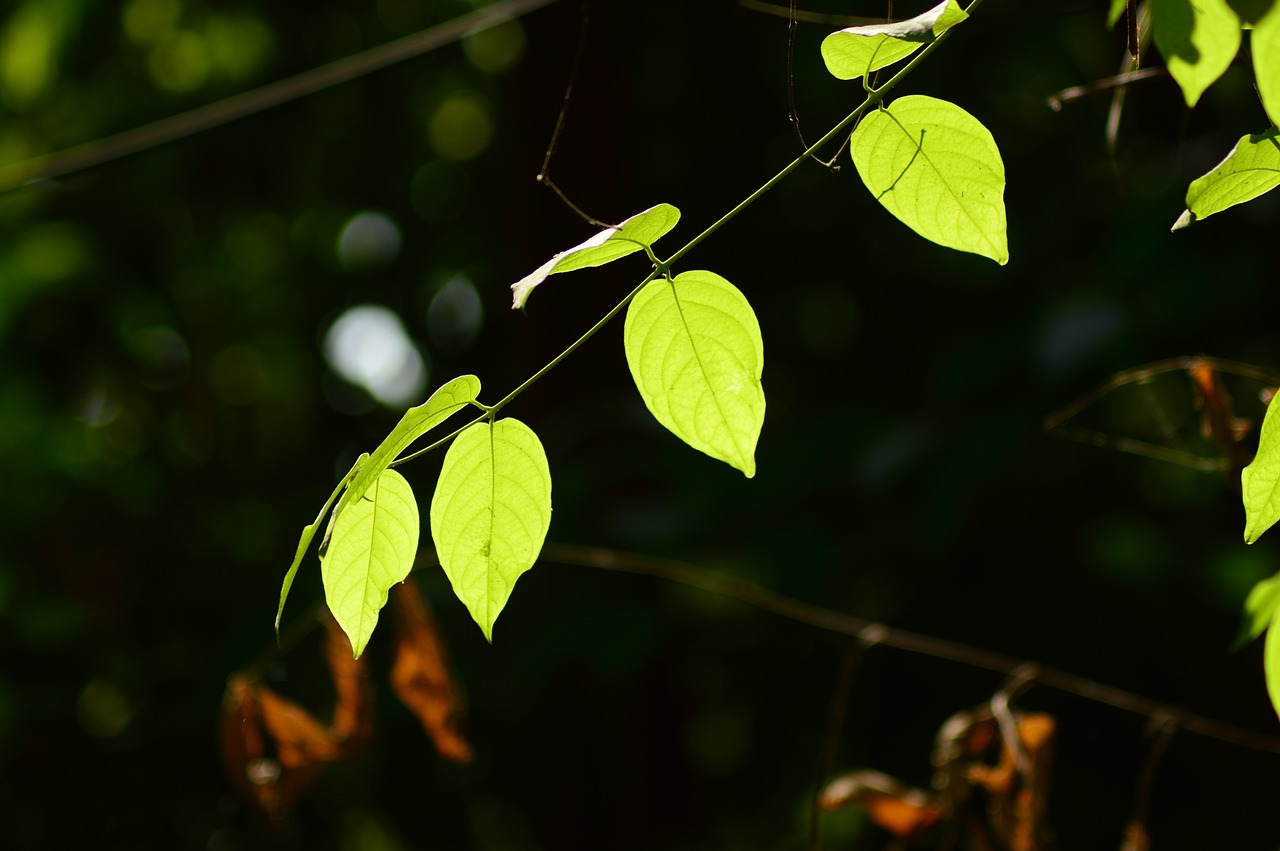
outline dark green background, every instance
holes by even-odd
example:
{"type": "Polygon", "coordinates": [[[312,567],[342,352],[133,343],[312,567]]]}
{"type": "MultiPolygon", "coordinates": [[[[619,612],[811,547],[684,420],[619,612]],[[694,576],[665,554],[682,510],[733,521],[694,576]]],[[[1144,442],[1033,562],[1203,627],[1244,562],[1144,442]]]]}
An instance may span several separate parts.
{"type": "MultiPolygon", "coordinates": [[[[220,766],[215,732],[225,679],[271,645],[276,592],[299,533],[356,453],[373,447],[400,415],[345,384],[325,366],[323,333],[344,308],[372,302],[396,310],[431,362],[431,387],[457,374],[477,373],[491,402],[557,354],[647,272],[640,258],[548,281],[523,315],[509,311],[509,284],[592,232],[535,180],[570,76],[583,5],[565,0],[522,20],[523,56],[502,72],[482,70],[458,44],[199,136],[0,197],[0,848],[787,849],[802,847],[831,688],[849,640],[658,580],[542,563],[521,580],[488,646],[437,570],[422,573],[468,699],[474,765],[443,765],[411,717],[381,687],[376,744],[357,761],[332,767],[277,834],[234,796],[220,766]],[[464,90],[488,105],[493,138],[480,154],[444,168],[453,182],[414,191],[414,175],[443,156],[427,128],[440,103],[464,90]],[[463,273],[485,309],[482,331],[466,346],[443,347],[427,333],[427,307],[443,282],[463,273]],[[342,224],[363,210],[380,210],[399,225],[402,247],[390,265],[346,268],[334,249],[342,224]]],[[[1171,236],[1187,181],[1215,165],[1239,136],[1266,127],[1246,66],[1233,67],[1190,113],[1167,78],[1131,89],[1114,166],[1105,154],[1106,95],[1051,112],[1047,95],[1116,72],[1124,37],[1103,27],[1108,3],[1048,4],[992,0],[899,90],[954,99],[992,129],[1008,167],[1009,266],[925,244],[874,204],[846,159],[838,175],[808,165],[685,259],[733,280],[755,305],[765,338],[768,411],[753,480],[688,449],[652,422],[629,381],[616,322],[508,409],[542,436],[556,482],[551,540],[683,559],[824,606],[1055,666],[1253,729],[1277,733],[1256,645],[1230,653],[1245,593],[1277,567],[1271,539],[1245,549],[1239,500],[1220,476],[1046,437],[1040,419],[1121,369],[1198,351],[1275,368],[1277,202],[1267,198],[1171,236]]],[[[597,0],[553,175],[577,205],[613,221],[665,200],[684,214],[662,247],[674,251],[798,153],[786,112],[786,20],[719,2],[597,0]]],[[[359,51],[470,10],[462,0],[316,0],[309,2],[7,0],[0,24],[0,165],[133,127],[359,51]],[[210,53],[203,77],[189,62],[194,38],[210,53]]],[[[992,696],[998,676],[893,650],[872,650],[856,679],[838,760],[928,786],[931,738],[943,718],[992,696]]],[[[1156,848],[1274,848],[1280,758],[1187,734],[1176,736],[1152,788],[1156,848]]],[[[1057,713],[1061,729],[1048,817],[1062,848],[1118,848],[1145,749],[1142,718],[1036,687],[1022,705],[1057,713]]],[[[860,86],[828,78],[817,54],[826,26],[800,27],[794,83],[803,130],[814,139],[861,100],[860,86]]],[[[1193,434],[1192,392],[1183,378],[1166,375],[1144,393],[1131,385],[1088,415],[1110,433],[1143,435],[1160,411],[1193,434]]],[[[270,672],[274,688],[320,707],[316,647],[304,642],[270,672]]],[[[827,847],[882,848],[884,836],[849,815],[831,821],[827,847]]],[[[286,624],[321,596],[314,556],[295,586],[286,624]]],[[[425,504],[440,456],[403,468],[425,504]]],[[[1243,416],[1261,417],[1257,381],[1231,384],[1243,416]]],[[[806,5],[811,9],[878,16],[878,2],[806,5]]],[[[369,654],[378,672],[387,669],[386,637],[375,635],[369,654]]]]}

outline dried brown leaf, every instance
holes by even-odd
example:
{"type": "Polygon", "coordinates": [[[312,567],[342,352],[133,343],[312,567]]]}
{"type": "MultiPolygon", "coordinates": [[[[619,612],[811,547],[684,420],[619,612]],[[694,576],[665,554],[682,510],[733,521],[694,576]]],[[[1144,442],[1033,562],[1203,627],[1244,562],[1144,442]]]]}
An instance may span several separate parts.
{"type": "Polygon", "coordinates": [[[325,618],[326,629],[325,656],[330,669],[336,696],[333,717],[328,731],[331,739],[339,745],[342,756],[348,757],[362,749],[372,737],[374,725],[372,698],[372,689],[364,659],[355,659],[349,639],[333,618],[325,618]]]}
{"type": "Polygon", "coordinates": [[[909,841],[919,836],[941,818],[943,810],[937,798],[880,772],[869,770],[862,770],[841,775],[827,784],[820,794],[819,803],[823,811],[832,811],[854,804],[864,807],[873,822],[900,840],[909,841]]]}
{"type": "Polygon", "coordinates": [[[442,757],[460,764],[468,763],[472,756],[471,749],[462,732],[460,702],[448,669],[445,651],[436,631],[430,611],[412,578],[392,589],[391,597],[395,616],[394,662],[390,676],[391,685],[398,698],[416,715],[442,757]]]}

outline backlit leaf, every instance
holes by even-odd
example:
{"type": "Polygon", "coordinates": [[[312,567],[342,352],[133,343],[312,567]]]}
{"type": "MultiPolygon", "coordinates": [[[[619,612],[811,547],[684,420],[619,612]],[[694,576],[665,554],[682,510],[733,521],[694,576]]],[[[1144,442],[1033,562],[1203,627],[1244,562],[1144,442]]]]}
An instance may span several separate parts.
{"type": "Polygon", "coordinates": [[[1255,639],[1265,631],[1280,611],[1280,573],[1257,583],[1247,596],[1244,606],[1245,618],[1237,644],[1241,645],[1255,639]]]}
{"type": "Polygon", "coordinates": [[[1107,24],[1108,28],[1114,27],[1117,22],[1125,15],[1128,4],[1128,0],[1111,0],[1111,3],[1107,19],[1107,24]]]}
{"type": "Polygon", "coordinates": [[[924,238],[944,246],[989,257],[1003,266],[1008,260],[1004,194],[1005,172],[1000,153],[989,131],[976,118],[952,103],[925,96],[913,95],[897,99],[887,108],[867,115],[854,133],[850,144],[853,161],[865,185],[887,210],[924,238]]]}
{"type": "Polygon", "coordinates": [[[1277,131],[1274,127],[1263,133],[1242,137],[1223,161],[1210,172],[1190,183],[1186,198],[1187,208],[1170,230],[1175,231],[1186,227],[1201,219],[1261,196],[1280,185],[1280,140],[1277,136],[1277,131]]]}
{"type": "Polygon", "coordinates": [[[761,384],[763,347],[758,321],[745,296],[727,280],[709,271],[689,271],[669,280],[656,280],[647,285],[629,305],[624,330],[624,344],[631,373],[644,402],[657,421],[690,446],[741,470],[748,478],[755,474],[754,452],[765,414],[765,398],[761,384]]]}
{"type": "Polygon", "coordinates": [[[361,654],[378,621],[379,612],[386,602],[389,588],[404,579],[411,570],[418,546],[419,518],[417,505],[408,482],[396,470],[387,469],[375,480],[362,498],[349,504],[336,519],[330,544],[322,563],[322,577],[329,609],[350,640],[356,657],[361,654]]]}
{"type": "Polygon", "coordinates": [[[397,425],[373,452],[362,466],[340,501],[339,512],[348,504],[363,497],[367,489],[396,458],[421,436],[476,400],[480,391],[480,381],[476,376],[466,375],[451,380],[437,389],[424,404],[408,409],[397,425]]]}
{"type": "Polygon", "coordinates": [[[892,23],[849,27],[827,36],[821,44],[821,53],[828,70],[834,77],[845,80],[855,79],[904,59],[925,44],[931,42],[948,29],[968,17],[955,0],[944,0],[935,7],[911,19],[892,23]]]}
{"type": "Polygon", "coordinates": [[[650,246],[678,224],[680,213],[677,208],[668,204],[659,204],[628,219],[614,227],[603,230],[579,245],[557,254],[529,275],[512,285],[514,310],[524,308],[531,291],[550,275],[605,264],[650,246]]]}
{"type": "Polygon", "coordinates": [[[1280,714],[1280,627],[1274,619],[1268,630],[1264,646],[1264,671],[1267,688],[1274,709],[1280,714]]]}
{"type": "Polygon", "coordinates": [[[1246,516],[1246,525],[1244,535],[1246,543],[1252,543],[1280,518],[1280,406],[1274,403],[1268,406],[1260,433],[1258,450],[1254,460],[1241,472],[1242,498],[1246,516]]]}
{"type": "Polygon", "coordinates": [[[1220,77],[1235,57],[1241,41],[1241,21],[1225,0],[1149,0],[1154,40],[1171,74],[1181,88],[1187,105],[1194,106],[1206,88],[1220,77]]]}
{"type": "Polygon", "coordinates": [[[390,674],[390,684],[396,695],[417,717],[443,758],[462,764],[470,762],[472,756],[471,749],[462,732],[460,702],[448,666],[443,645],[438,635],[430,611],[412,578],[392,590],[391,601],[395,617],[394,661],[390,674]]]}
{"type": "Polygon", "coordinates": [[[439,560],[458,598],[465,604],[488,641],[492,641],[492,627],[506,603],[517,579],[535,563],[549,527],[551,514],[551,479],[545,453],[534,431],[516,419],[504,419],[492,424],[481,422],[470,427],[453,441],[443,463],[431,505],[430,522],[439,560]]]}
{"type": "Polygon", "coordinates": [[[1252,54],[1257,88],[1265,110],[1274,127],[1280,125],[1280,7],[1274,7],[1254,25],[1250,40],[1250,50],[1252,54]]]}

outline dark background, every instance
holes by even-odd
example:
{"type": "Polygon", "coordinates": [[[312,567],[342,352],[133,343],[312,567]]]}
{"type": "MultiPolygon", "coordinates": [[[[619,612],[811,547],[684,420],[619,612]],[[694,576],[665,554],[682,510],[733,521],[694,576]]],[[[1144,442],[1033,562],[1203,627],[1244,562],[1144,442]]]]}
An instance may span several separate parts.
{"type": "MultiPolygon", "coordinates": [[[[570,77],[583,5],[563,0],[480,44],[455,45],[219,129],[0,197],[0,848],[785,849],[803,848],[831,690],[850,640],[657,579],[542,563],[521,579],[488,647],[437,569],[421,571],[468,702],[473,765],[443,764],[409,714],[380,686],[377,741],[362,758],[330,767],[278,833],[233,793],[218,758],[216,722],[227,677],[271,646],[276,593],[299,534],[356,454],[374,447],[400,414],[334,374],[324,355],[325,332],[346,308],[369,303],[395,310],[430,364],[424,394],[453,375],[477,373],[493,402],[570,343],[646,274],[642,258],[547,281],[522,315],[509,310],[509,284],[593,232],[535,180],[570,77]],[[381,257],[340,257],[339,233],[361,211],[379,211],[399,229],[399,249],[381,257]],[[429,324],[432,301],[449,280],[484,309],[476,334],[429,324]]],[[[990,127],[1006,159],[1011,260],[1006,267],[924,243],[875,205],[846,159],[838,175],[808,164],[684,260],[733,280],[753,302],[765,337],[768,410],[753,480],[686,448],[650,420],[627,376],[617,321],[507,409],[541,435],[555,476],[551,540],[679,559],[833,609],[1051,665],[1254,730],[1279,733],[1263,684],[1260,646],[1230,651],[1248,588],[1277,569],[1272,540],[1244,548],[1242,509],[1224,476],[1047,437],[1040,420],[1122,369],[1197,352],[1277,368],[1275,239],[1280,207],[1269,197],[1171,235],[1187,182],[1216,164],[1239,136],[1267,126],[1246,65],[1232,68],[1191,112],[1167,78],[1130,89],[1114,164],[1104,144],[1107,95],[1050,111],[1046,96],[1118,70],[1124,36],[1104,29],[1107,2],[1055,4],[990,0],[899,91],[954,99],[990,127]]],[[[575,203],[599,219],[618,220],[664,200],[684,213],[661,247],[670,253],[772,175],[800,150],[786,116],[786,21],[726,2],[596,0],[553,176],[575,203]]],[[[470,10],[462,0],[316,0],[309,2],[11,0],[0,6],[0,165],[118,132],[362,50],[470,10]]],[[[991,698],[999,675],[881,647],[868,653],[854,683],[838,765],[874,767],[927,787],[933,733],[948,715],[991,698]]],[[[1274,848],[1280,757],[1181,733],[1153,782],[1151,829],[1157,848],[1274,848]]],[[[1021,705],[1058,714],[1060,730],[1048,815],[1060,848],[1118,848],[1146,747],[1143,718],[1040,686],[1021,705]]],[[[1184,375],[1123,387],[1084,419],[1113,435],[1146,436],[1163,417],[1194,439],[1193,394],[1184,375]]],[[[861,100],[861,87],[827,77],[817,47],[831,27],[800,27],[794,83],[802,127],[814,139],[861,100]]],[[[271,686],[305,702],[318,650],[305,641],[270,670],[271,686]]],[[[854,814],[830,820],[827,848],[881,848],[885,837],[854,814]]],[[[322,596],[314,555],[295,584],[286,625],[322,596]]],[[[403,467],[425,504],[440,455],[403,467]]],[[[1258,381],[1230,383],[1242,416],[1259,419],[1258,381]]],[[[811,10],[881,15],[881,3],[803,3],[811,10]]],[[[368,650],[376,671],[387,667],[385,636],[368,650]]]]}

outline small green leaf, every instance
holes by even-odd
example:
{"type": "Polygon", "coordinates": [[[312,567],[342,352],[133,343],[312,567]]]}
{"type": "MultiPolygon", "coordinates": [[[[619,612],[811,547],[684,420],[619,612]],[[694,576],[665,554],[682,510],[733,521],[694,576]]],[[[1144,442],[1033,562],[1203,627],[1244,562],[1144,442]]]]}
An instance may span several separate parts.
{"type": "Polygon", "coordinates": [[[328,550],[322,561],[322,577],[327,603],[335,619],[349,638],[356,658],[360,656],[377,623],[380,611],[386,603],[390,587],[406,578],[413,567],[419,540],[419,515],[417,505],[409,483],[396,470],[386,469],[370,485],[362,498],[347,505],[337,516],[328,550]]]}
{"type": "Polygon", "coordinates": [[[601,231],[583,243],[555,255],[532,273],[513,285],[513,309],[522,309],[531,293],[548,275],[602,265],[648,247],[672,229],[679,221],[680,211],[670,204],[659,204],[628,219],[616,226],[601,231]]]}
{"type": "Polygon", "coordinates": [[[1244,536],[1246,543],[1253,543],[1280,518],[1280,412],[1280,405],[1271,404],[1266,411],[1260,433],[1258,451],[1252,462],[1242,470],[1241,477],[1242,500],[1246,514],[1246,525],[1244,536]]]}
{"type": "Polygon", "coordinates": [[[1194,106],[1204,91],[1229,67],[1239,48],[1242,29],[1240,19],[1225,0],[1149,0],[1154,39],[1170,73],[1181,88],[1188,106],[1194,106]]]}
{"type": "Polygon", "coordinates": [[[437,389],[424,404],[408,409],[400,421],[370,456],[350,485],[339,504],[339,513],[349,504],[363,497],[367,489],[396,458],[416,440],[460,410],[475,402],[481,387],[479,379],[471,374],[451,380],[437,389]]]}
{"type": "Polygon", "coordinates": [[[629,305],[624,328],[624,346],[631,373],[644,402],[657,421],[690,446],[753,476],[755,471],[754,452],[765,414],[765,399],[762,388],[763,346],[758,320],[744,295],[726,279],[707,271],[689,271],[670,280],[658,279],[647,285],[629,305]]]}
{"type": "Polygon", "coordinates": [[[1004,192],[1005,170],[998,148],[989,131],[976,118],[952,103],[925,96],[913,95],[896,99],[889,107],[867,115],[853,134],[850,147],[853,161],[865,185],[887,210],[925,239],[947,247],[988,257],[1003,265],[1008,261],[1004,192]]]}
{"type": "Polygon", "coordinates": [[[517,419],[502,419],[493,424],[476,423],[457,437],[446,454],[432,501],[430,522],[439,560],[458,598],[464,603],[490,643],[494,624],[506,603],[518,578],[534,564],[545,540],[551,518],[551,477],[545,454],[535,432],[517,419]]]}
{"type": "Polygon", "coordinates": [[[1280,714],[1280,627],[1274,619],[1269,627],[1264,646],[1264,671],[1267,688],[1274,709],[1280,714]]]}
{"type": "Polygon", "coordinates": [[[1245,619],[1236,645],[1241,646],[1255,639],[1265,631],[1280,611],[1280,573],[1256,584],[1250,592],[1244,604],[1245,619]]]}
{"type": "Polygon", "coordinates": [[[299,567],[319,526],[319,521],[306,525],[302,531],[293,561],[284,578],[280,593],[277,613],[274,624],[275,630],[278,637],[283,612],[287,598],[299,567]]]}
{"type": "Polygon", "coordinates": [[[1273,125],[1280,126],[1280,7],[1274,7],[1254,25],[1250,40],[1250,50],[1252,54],[1256,84],[1264,108],[1273,125]]]}
{"type": "Polygon", "coordinates": [[[844,80],[856,79],[906,58],[925,44],[933,41],[945,31],[968,17],[955,0],[944,0],[935,7],[911,19],[892,23],[850,27],[828,35],[821,44],[821,53],[828,70],[836,78],[844,80]]]}
{"type": "Polygon", "coordinates": [[[1218,212],[1261,196],[1280,185],[1280,140],[1274,127],[1263,133],[1242,137],[1223,161],[1210,172],[1191,182],[1186,197],[1187,208],[1170,230],[1177,231],[1218,212]]]}

